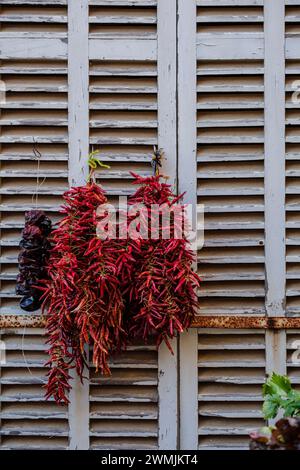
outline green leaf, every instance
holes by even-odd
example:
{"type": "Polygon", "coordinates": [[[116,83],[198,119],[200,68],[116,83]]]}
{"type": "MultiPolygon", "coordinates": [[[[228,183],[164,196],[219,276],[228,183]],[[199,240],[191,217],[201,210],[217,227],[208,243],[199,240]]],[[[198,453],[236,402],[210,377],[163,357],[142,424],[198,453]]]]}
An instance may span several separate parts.
{"type": "Polygon", "coordinates": [[[278,398],[274,397],[270,395],[267,395],[265,400],[263,404],[262,412],[265,419],[271,419],[276,417],[280,406],[280,403],[278,402],[278,398]]]}
{"type": "Polygon", "coordinates": [[[300,393],[292,388],[291,383],[288,377],[279,375],[274,373],[267,379],[266,383],[263,387],[263,395],[265,399],[263,406],[263,414],[266,419],[275,418],[279,410],[280,409],[284,411],[284,417],[290,417],[300,415],[300,393]]]}
{"type": "Polygon", "coordinates": [[[288,377],[279,375],[280,374],[273,373],[271,377],[269,377],[266,383],[263,387],[263,396],[270,395],[275,395],[284,396],[291,392],[292,388],[291,383],[288,377]]]}
{"type": "Polygon", "coordinates": [[[287,417],[291,417],[299,415],[300,411],[300,399],[299,392],[293,391],[289,393],[288,398],[285,402],[284,406],[285,412],[284,416],[287,417]]]}

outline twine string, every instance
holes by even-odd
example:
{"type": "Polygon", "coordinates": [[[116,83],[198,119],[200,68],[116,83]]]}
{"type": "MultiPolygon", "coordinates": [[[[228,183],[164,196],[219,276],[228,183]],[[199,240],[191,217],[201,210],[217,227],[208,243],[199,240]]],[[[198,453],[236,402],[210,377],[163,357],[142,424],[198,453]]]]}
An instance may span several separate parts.
{"type": "Polygon", "coordinates": [[[35,199],[35,207],[37,210],[38,203],[39,191],[41,187],[44,183],[46,179],[46,176],[40,183],[40,161],[42,157],[42,156],[41,152],[37,149],[35,140],[34,139],[33,153],[34,157],[37,161],[37,167],[36,186],[35,191],[32,196],[32,202],[33,204],[35,199]]]}

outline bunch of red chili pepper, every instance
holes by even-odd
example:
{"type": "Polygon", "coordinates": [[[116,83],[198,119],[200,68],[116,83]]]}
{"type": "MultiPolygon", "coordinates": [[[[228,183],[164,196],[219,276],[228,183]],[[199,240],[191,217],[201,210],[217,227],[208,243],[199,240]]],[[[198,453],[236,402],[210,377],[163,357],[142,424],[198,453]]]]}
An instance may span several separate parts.
{"type": "Polygon", "coordinates": [[[123,340],[122,320],[124,309],[124,302],[121,294],[120,283],[116,275],[116,261],[119,253],[111,248],[109,241],[102,241],[96,237],[95,212],[98,206],[106,203],[106,198],[102,189],[94,183],[90,183],[83,187],[73,188],[64,195],[65,205],[62,211],[65,215],[54,232],[52,239],[54,245],[48,265],[50,281],[47,285],[44,295],[44,307],[48,308],[47,319],[47,329],[50,359],[47,363],[50,367],[46,397],[54,397],[57,402],[68,402],[67,393],[70,389],[70,370],[73,366],[82,380],[84,365],[87,360],[85,345],[91,345],[93,349],[93,363],[103,374],[109,374],[108,359],[111,353],[121,348],[123,340]]]}
{"type": "Polygon", "coordinates": [[[57,402],[68,402],[68,392],[70,388],[70,369],[74,367],[82,380],[84,365],[87,361],[86,346],[91,346],[93,351],[92,362],[101,373],[110,374],[108,362],[112,354],[126,349],[129,339],[140,338],[145,342],[155,337],[158,346],[164,340],[171,350],[169,339],[189,327],[196,313],[197,301],[196,290],[199,284],[199,279],[192,269],[194,258],[185,237],[176,238],[176,232],[183,223],[182,216],[175,210],[167,227],[160,223],[153,239],[153,210],[160,222],[162,217],[161,211],[173,209],[180,198],[176,198],[167,184],[161,183],[159,176],[144,178],[134,175],[135,181],[140,187],[129,200],[131,214],[126,221],[127,237],[120,239],[101,239],[96,236],[97,215],[95,210],[107,201],[103,190],[93,182],[83,187],[73,188],[64,195],[66,203],[63,209],[64,216],[52,237],[53,245],[48,268],[50,280],[47,284],[44,295],[44,306],[48,308],[47,323],[48,341],[50,345],[49,373],[46,398],[53,396],[57,402]],[[135,237],[130,237],[130,225],[137,220],[133,210],[136,205],[140,205],[135,237]]]}
{"type": "MultiPolygon", "coordinates": [[[[131,337],[140,338],[146,342],[151,338],[156,339],[157,347],[164,341],[172,352],[169,340],[189,327],[196,314],[197,304],[197,290],[200,280],[192,268],[195,259],[193,253],[189,248],[184,230],[188,226],[185,217],[185,206],[176,203],[181,200],[182,196],[176,197],[171,190],[170,185],[160,182],[160,176],[144,178],[134,174],[135,183],[141,186],[130,199],[129,204],[133,206],[142,207],[139,214],[141,235],[145,235],[148,231],[147,238],[142,236],[136,240],[130,238],[131,256],[134,261],[132,268],[131,282],[127,286],[130,307],[127,317],[127,327],[131,337]]],[[[127,282],[123,278],[122,285],[127,282]]]]}

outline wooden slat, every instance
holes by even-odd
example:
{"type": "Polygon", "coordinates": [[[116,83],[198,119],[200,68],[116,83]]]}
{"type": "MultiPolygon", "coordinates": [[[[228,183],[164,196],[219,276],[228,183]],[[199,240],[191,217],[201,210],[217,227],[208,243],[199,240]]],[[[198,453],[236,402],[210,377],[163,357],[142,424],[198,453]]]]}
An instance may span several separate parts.
{"type": "Polygon", "coordinates": [[[32,38],[23,37],[25,38],[12,37],[6,38],[0,38],[0,59],[22,59],[26,56],[26,59],[65,59],[67,56],[67,40],[64,38],[55,38],[53,33],[51,38],[35,38],[34,43],[32,38]]]}
{"type": "Polygon", "coordinates": [[[138,7],[149,6],[156,6],[158,2],[158,0],[89,0],[89,5],[92,6],[129,6],[134,7],[134,6],[138,7]]]}
{"type": "MultiPolygon", "coordinates": [[[[236,7],[243,6],[263,6],[264,4],[264,0],[196,0],[196,2],[197,6],[201,7],[210,6],[220,7],[225,6],[238,6],[236,7]]],[[[294,1],[292,0],[286,0],[289,1],[294,1]]]]}
{"type": "Polygon", "coordinates": [[[156,60],[157,56],[157,42],[154,40],[147,40],[141,39],[136,41],[128,39],[96,39],[92,38],[89,42],[89,58],[92,60],[137,60],[150,61],[156,60]]]}
{"type": "Polygon", "coordinates": [[[299,57],[300,37],[294,36],[292,37],[286,37],[285,42],[286,46],[286,50],[285,53],[286,59],[296,59],[296,61],[299,57]]]}
{"type": "Polygon", "coordinates": [[[37,6],[46,5],[67,5],[67,0],[1,0],[0,3],[2,5],[8,4],[9,5],[39,5],[37,6]]]}
{"type": "Polygon", "coordinates": [[[242,34],[235,37],[228,37],[225,35],[204,35],[198,34],[197,43],[197,56],[198,60],[254,60],[263,59],[264,55],[264,44],[263,37],[259,32],[256,36],[252,35],[242,34]]]}

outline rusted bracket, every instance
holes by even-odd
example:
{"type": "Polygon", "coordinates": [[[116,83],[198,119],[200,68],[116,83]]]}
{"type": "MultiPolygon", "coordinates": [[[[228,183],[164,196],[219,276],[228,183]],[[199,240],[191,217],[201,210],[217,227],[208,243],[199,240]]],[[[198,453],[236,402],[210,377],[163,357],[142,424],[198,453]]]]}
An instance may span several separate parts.
{"type": "MultiPolygon", "coordinates": [[[[268,317],[246,316],[198,316],[192,325],[192,328],[205,328],[228,329],[273,329],[277,330],[286,329],[300,329],[300,317],[268,317]]],[[[46,323],[45,317],[38,315],[0,315],[0,329],[13,328],[22,328],[26,327],[31,328],[44,328],[46,323]]]]}

